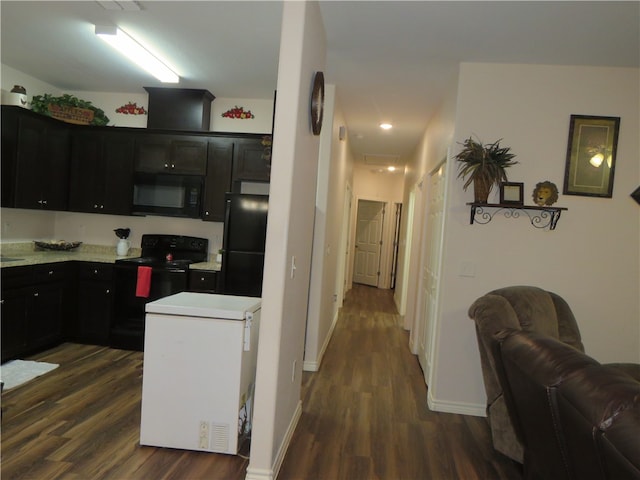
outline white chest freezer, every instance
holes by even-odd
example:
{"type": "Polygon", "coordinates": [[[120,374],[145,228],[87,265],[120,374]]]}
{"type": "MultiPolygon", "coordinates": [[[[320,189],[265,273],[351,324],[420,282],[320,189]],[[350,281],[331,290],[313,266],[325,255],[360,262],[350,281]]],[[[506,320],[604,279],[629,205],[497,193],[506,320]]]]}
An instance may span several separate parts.
{"type": "Polygon", "coordinates": [[[243,439],[250,433],[251,423],[261,305],[260,298],[186,292],[182,292],[146,304],[142,398],[140,444],[144,445],[233,454],[237,454],[243,439]]]}

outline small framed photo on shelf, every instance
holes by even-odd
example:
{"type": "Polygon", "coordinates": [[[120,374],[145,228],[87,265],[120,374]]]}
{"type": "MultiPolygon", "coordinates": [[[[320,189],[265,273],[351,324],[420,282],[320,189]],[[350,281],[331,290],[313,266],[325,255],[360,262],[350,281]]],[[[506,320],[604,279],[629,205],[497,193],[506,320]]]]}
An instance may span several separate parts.
{"type": "Polygon", "coordinates": [[[502,182],[500,185],[500,204],[513,205],[523,205],[523,195],[524,183],[518,182],[502,182]]]}

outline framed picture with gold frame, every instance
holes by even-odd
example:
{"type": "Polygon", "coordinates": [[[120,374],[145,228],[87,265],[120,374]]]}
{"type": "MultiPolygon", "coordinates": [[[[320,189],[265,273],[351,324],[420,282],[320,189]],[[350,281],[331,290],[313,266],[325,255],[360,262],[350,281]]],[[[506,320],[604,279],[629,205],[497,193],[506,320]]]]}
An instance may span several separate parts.
{"type": "Polygon", "coordinates": [[[571,114],[566,161],[563,194],[602,197],[610,198],[612,197],[620,117],[612,117],[576,115],[571,114]]]}

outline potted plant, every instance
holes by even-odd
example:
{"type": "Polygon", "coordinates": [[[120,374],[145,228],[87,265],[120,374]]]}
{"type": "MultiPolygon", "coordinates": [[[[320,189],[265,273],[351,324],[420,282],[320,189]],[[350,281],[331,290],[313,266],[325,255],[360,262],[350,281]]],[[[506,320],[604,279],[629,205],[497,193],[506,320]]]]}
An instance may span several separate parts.
{"type": "Polygon", "coordinates": [[[489,144],[483,144],[470,137],[462,143],[463,149],[454,157],[459,163],[458,178],[466,179],[462,189],[466,191],[470,184],[474,183],[474,201],[478,203],[486,203],[489,195],[494,185],[499,187],[500,183],[507,181],[506,168],[519,162],[512,160],[516,156],[510,152],[510,147],[500,147],[501,139],[489,144]]]}
{"type": "Polygon", "coordinates": [[[107,126],[109,119],[103,110],[95,106],[89,101],[82,100],[72,95],[66,94],[58,97],[48,94],[33,96],[31,103],[31,110],[40,114],[54,117],[69,123],[88,124],[98,126],[107,126]],[[89,111],[89,116],[81,113],[89,111]],[[75,116],[73,112],[75,109],[75,116]]]}

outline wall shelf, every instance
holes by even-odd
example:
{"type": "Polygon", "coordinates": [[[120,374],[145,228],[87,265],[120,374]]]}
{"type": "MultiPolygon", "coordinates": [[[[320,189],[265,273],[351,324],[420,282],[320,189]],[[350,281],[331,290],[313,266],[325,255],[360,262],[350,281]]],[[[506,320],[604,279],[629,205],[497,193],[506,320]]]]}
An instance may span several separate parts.
{"type": "Polygon", "coordinates": [[[495,215],[502,212],[506,218],[518,218],[523,214],[527,216],[534,227],[541,229],[549,227],[549,230],[554,230],[562,212],[568,208],[558,207],[531,206],[508,204],[495,204],[472,202],[466,204],[471,207],[470,218],[470,224],[476,223],[483,224],[489,223],[495,215]]]}

